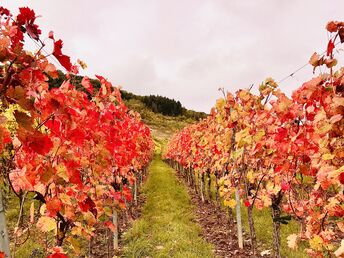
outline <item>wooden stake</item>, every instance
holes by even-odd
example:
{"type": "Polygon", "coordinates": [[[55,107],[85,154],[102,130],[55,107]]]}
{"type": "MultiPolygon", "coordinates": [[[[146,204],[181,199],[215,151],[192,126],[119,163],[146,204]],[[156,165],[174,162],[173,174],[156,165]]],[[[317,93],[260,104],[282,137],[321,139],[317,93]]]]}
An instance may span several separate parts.
{"type": "Polygon", "coordinates": [[[113,223],[115,227],[115,232],[113,234],[113,246],[114,250],[118,250],[119,245],[118,244],[119,231],[118,224],[118,214],[117,210],[114,209],[113,212],[113,223]]]}
{"type": "Polygon", "coordinates": [[[242,228],[241,213],[240,200],[238,186],[235,189],[236,206],[236,210],[237,228],[238,242],[240,250],[241,249],[243,249],[243,235],[242,228]]]}
{"type": "Polygon", "coordinates": [[[4,252],[5,253],[7,257],[11,257],[10,252],[9,244],[9,240],[7,228],[6,223],[5,212],[4,208],[3,203],[2,191],[0,189],[0,250],[4,252]]]}

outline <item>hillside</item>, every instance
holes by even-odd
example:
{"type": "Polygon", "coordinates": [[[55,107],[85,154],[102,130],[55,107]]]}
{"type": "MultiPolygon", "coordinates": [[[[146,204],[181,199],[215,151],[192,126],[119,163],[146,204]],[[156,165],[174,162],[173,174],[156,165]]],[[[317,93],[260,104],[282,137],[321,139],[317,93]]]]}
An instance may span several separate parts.
{"type": "Polygon", "coordinates": [[[168,139],[174,133],[188,125],[194,123],[207,116],[204,112],[199,112],[187,109],[183,107],[182,108],[181,114],[175,116],[174,111],[175,105],[172,104],[170,110],[167,108],[161,112],[150,105],[150,103],[162,103],[167,102],[168,104],[173,103],[178,103],[181,105],[179,101],[175,101],[174,99],[170,99],[166,97],[150,95],[151,96],[142,96],[127,92],[128,91],[121,90],[122,97],[129,108],[139,113],[144,121],[152,130],[153,136],[160,140],[164,139],[168,139]]]}
{"type": "Polygon", "coordinates": [[[175,116],[177,117],[163,115],[163,114],[154,112],[149,108],[141,101],[137,99],[131,99],[129,100],[125,100],[125,102],[130,109],[134,110],[140,114],[143,120],[151,129],[157,152],[159,153],[162,147],[166,144],[168,140],[174,133],[183,128],[193,123],[197,122],[197,120],[193,118],[188,118],[184,116],[175,116]]]}

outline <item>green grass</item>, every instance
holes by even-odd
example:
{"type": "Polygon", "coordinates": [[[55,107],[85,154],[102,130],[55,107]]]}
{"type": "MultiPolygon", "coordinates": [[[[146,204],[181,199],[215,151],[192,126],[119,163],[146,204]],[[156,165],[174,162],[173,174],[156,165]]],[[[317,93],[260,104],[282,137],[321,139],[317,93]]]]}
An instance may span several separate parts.
{"type": "Polygon", "coordinates": [[[143,192],[147,198],[143,211],[142,217],[134,223],[133,228],[125,234],[125,247],[123,257],[178,257],[182,258],[193,257],[213,257],[212,246],[204,241],[199,235],[200,231],[200,227],[193,221],[192,207],[190,199],[184,186],[178,183],[174,174],[174,170],[164,163],[156,156],[149,169],[150,173],[147,181],[144,187],[143,192]]]}
{"type": "MultiPolygon", "coordinates": [[[[263,245],[263,249],[273,249],[273,241],[272,237],[273,233],[272,220],[270,210],[266,208],[262,210],[254,209],[253,212],[253,216],[257,238],[258,241],[263,245]]],[[[287,245],[287,237],[291,234],[295,233],[299,233],[299,224],[294,220],[292,220],[286,225],[281,224],[281,253],[282,257],[295,258],[299,258],[308,257],[304,250],[305,246],[300,245],[298,249],[294,250],[289,248],[287,245]]],[[[242,206],[242,217],[245,229],[247,233],[249,233],[249,229],[247,215],[247,208],[244,206],[242,206]]]]}
{"type": "MultiPolygon", "coordinates": [[[[16,226],[19,214],[19,207],[20,209],[19,200],[12,192],[6,192],[4,195],[6,209],[5,211],[7,228],[9,235],[10,239],[10,243],[11,253],[13,256],[14,244],[14,240],[11,234],[16,226]]],[[[39,258],[40,257],[44,257],[44,255],[39,255],[43,253],[43,248],[38,240],[41,233],[37,234],[35,227],[31,227],[30,233],[30,237],[25,242],[26,236],[27,238],[27,233],[25,233],[22,238],[18,238],[18,243],[24,242],[23,244],[19,244],[16,248],[15,257],[30,257],[34,249],[36,253],[35,257],[39,258]]],[[[28,194],[26,201],[24,204],[24,228],[27,226],[30,206],[33,199],[34,194],[28,194]]],[[[38,207],[38,202],[34,200],[35,204],[35,207],[38,207]]]]}

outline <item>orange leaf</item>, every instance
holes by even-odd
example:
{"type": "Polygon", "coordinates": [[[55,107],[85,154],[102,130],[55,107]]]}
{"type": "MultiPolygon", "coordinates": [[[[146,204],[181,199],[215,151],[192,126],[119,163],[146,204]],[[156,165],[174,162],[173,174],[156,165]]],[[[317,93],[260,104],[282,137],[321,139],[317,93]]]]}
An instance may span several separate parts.
{"type": "Polygon", "coordinates": [[[104,223],[106,227],[107,226],[112,232],[114,232],[116,231],[116,229],[115,225],[110,221],[108,221],[104,223]]]}

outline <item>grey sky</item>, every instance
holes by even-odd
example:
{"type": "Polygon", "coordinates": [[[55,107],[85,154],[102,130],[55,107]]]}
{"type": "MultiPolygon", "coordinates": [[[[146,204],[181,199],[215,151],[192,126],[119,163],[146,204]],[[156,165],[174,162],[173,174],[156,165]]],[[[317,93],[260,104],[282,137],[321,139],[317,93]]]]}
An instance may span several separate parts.
{"type": "MultiPolygon", "coordinates": [[[[159,94],[180,100],[188,108],[208,112],[220,95],[217,89],[221,87],[233,92],[240,88],[247,87],[253,83],[257,84],[270,76],[279,80],[307,62],[314,51],[322,52],[327,47],[327,34],[324,28],[328,20],[343,20],[344,0],[185,0],[148,0],[126,1],[122,0],[76,1],[67,0],[49,1],[36,0],[26,1],[2,0],[0,4],[17,14],[17,6],[27,6],[34,9],[36,14],[41,15],[39,22],[45,36],[51,30],[55,31],[55,36],[64,40],[64,53],[70,55],[74,61],[79,58],[89,64],[85,73],[89,75],[100,74],[111,80],[114,85],[121,85],[123,89],[142,95],[159,94]]],[[[304,81],[312,76],[312,68],[309,66],[281,84],[281,88],[289,94],[304,81]]],[[[344,54],[339,54],[337,58],[344,60],[344,54]]]]}

